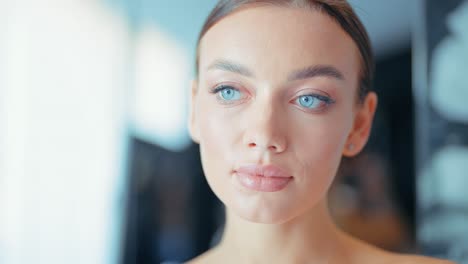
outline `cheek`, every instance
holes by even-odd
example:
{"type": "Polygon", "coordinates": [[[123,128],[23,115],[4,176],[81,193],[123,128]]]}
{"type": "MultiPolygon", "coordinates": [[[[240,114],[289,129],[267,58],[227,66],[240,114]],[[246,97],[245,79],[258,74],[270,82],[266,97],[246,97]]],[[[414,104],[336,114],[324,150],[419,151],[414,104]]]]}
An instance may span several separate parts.
{"type": "Polygon", "coordinates": [[[299,155],[307,160],[319,162],[326,160],[332,156],[339,156],[342,150],[342,146],[346,138],[345,126],[332,124],[335,122],[328,122],[326,123],[318,123],[310,125],[306,128],[300,129],[294,139],[296,142],[294,145],[299,155]]]}
{"type": "Polygon", "coordinates": [[[307,123],[297,128],[292,136],[292,150],[294,157],[298,164],[298,173],[300,183],[300,188],[308,189],[308,191],[319,192],[326,191],[334,178],[341,159],[343,147],[346,141],[349,122],[344,115],[342,116],[337,115],[315,120],[307,123]]]}
{"type": "Polygon", "coordinates": [[[235,145],[236,126],[232,124],[232,121],[225,116],[222,112],[212,108],[210,105],[205,103],[202,107],[201,105],[199,112],[204,114],[199,116],[200,155],[204,172],[208,182],[211,188],[220,199],[224,200],[222,196],[226,191],[225,185],[232,169],[236,144],[235,145]]]}
{"type": "Polygon", "coordinates": [[[200,145],[205,148],[205,154],[214,155],[220,154],[222,156],[213,156],[209,158],[222,158],[231,151],[232,144],[235,133],[235,127],[232,123],[221,111],[217,111],[213,109],[209,109],[205,105],[200,112],[204,114],[200,118],[200,145]]]}

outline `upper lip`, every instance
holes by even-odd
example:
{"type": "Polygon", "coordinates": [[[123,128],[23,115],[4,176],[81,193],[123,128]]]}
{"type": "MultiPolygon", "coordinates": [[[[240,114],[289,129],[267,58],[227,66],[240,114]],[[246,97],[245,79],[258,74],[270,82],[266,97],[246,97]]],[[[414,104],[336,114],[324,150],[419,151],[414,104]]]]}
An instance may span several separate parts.
{"type": "Polygon", "coordinates": [[[247,165],[239,167],[236,171],[237,172],[266,177],[287,177],[285,178],[293,177],[281,168],[272,164],[265,165],[261,165],[251,164],[252,165],[247,165]]]}

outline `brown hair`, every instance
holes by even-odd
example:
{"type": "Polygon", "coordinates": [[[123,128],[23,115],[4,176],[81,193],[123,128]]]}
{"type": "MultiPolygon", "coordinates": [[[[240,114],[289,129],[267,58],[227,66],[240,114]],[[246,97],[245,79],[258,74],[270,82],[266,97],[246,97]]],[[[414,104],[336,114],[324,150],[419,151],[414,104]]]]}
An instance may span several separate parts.
{"type": "Polygon", "coordinates": [[[345,0],[220,0],[206,20],[199,35],[196,50],[196,61],[195,70],[197,77],[199,70],[199,49],[200,41],[209,29],[225,17],[249,5],[270,4],[281,6],[288,6],[302,8],[312,8],[328,15],[338,23],[347,33],[353,40],[359,49],[361,57],[361,66],[359,80],[358,98],[361,103],[367,94],[371,89],[374,67],[374,60],[368,35],[363,25],[358,17],[353,10],[349,3],[345,0]]]}

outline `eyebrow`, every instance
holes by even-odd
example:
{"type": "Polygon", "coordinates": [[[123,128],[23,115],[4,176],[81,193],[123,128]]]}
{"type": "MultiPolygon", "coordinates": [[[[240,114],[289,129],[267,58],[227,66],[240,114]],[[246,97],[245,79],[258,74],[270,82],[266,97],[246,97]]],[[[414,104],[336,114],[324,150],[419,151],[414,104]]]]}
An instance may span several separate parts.
{"type": "MultiPolygon", "coordinates": [[[[288,81],[292,81],[310,78],[319,77],[328,77],[339,80],[345,80],[344,76],[339,70],[332,66],[328,65],[313,65],[294,71],[288,75],[288,81]]],[[[244,66],[240,64],[228,60],[220,59],[215,61],[209,66],[206,68],[209,70],[217,69],[231,72],[235,73],[249,77],[255,77],[251,70],[244,66]]]]}
{"type": "Polygon", "coordinates": [[[215,69],[227,71],[235,73],[249,77],[253,77],[254,76],[252,72],[246,67],[237,63],[232,62],[227,60],[224,60],[220,59],[213,62],[207,69],[210,70],[215,69]]]}
{"type": "Polygon", "coordinates": [[[314,66],[309,66],[305,68],[295,71],[289,75],[288,80],[289,81],[299,80],[304,79],[322,76],[323,77],[330,77],[339,80],[344,80],[344,76],[339,70],[332,66],[328,65],[312,65],[314,66]]]}

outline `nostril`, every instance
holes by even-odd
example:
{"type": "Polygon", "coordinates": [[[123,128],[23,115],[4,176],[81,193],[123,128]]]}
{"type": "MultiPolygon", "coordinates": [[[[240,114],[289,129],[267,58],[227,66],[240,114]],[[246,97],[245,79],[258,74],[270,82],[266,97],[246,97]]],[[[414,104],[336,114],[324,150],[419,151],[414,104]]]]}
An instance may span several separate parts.
{"type": "Polygon", "coordinates": [[[255,147],[257,145],[255,143],[251,143],[250,142],[249,147],[255,147]]]}

